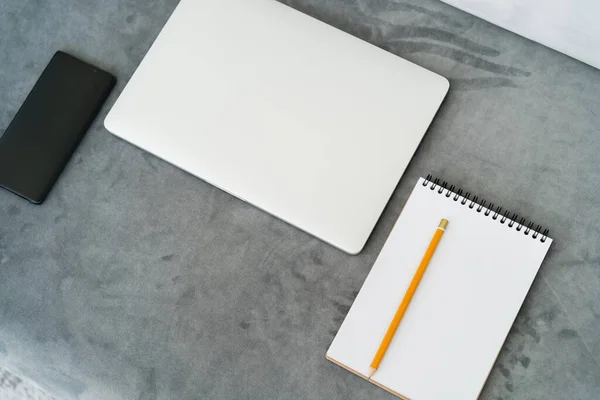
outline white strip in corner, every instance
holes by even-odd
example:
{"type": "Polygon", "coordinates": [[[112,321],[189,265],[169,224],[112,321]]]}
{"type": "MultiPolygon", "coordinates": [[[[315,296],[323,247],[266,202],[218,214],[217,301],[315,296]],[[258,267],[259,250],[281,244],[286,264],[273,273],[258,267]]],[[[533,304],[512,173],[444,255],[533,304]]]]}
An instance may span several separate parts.
{"type": "Polygon", "coordinates": [[[600,1],[596,0],[441,0],[447,3],[499,26],[549,47],[595,67],[600,69],[600,25],[597,20],[600,13],[600,1]]]}

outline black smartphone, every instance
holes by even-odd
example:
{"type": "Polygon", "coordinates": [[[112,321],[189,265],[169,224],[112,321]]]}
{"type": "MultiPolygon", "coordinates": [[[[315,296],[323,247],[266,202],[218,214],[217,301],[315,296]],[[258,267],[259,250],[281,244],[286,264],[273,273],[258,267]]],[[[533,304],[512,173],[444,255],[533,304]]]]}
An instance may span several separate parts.
{"type": "Polygon", "coordinates": [[[114,76],[74,57],[60,51],[54,55],[0,140],[0,186],[37,204],[42,203],[99,111],[117,81],[114,76]]]}

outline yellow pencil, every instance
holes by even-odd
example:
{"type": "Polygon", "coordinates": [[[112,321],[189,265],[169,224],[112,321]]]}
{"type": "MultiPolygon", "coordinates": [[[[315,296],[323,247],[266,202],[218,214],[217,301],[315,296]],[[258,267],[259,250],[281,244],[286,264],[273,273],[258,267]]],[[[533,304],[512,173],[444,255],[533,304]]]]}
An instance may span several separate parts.
{"type": "Polygon", "coordinates": [[[376,353],[370,366],[368,377],[370,379],[378,368],[385,355],[388,348],[416,291],[419,284],[442,237],[448,225],[448,220],[442,219],[412,280],[396,313],[376,353]]]}

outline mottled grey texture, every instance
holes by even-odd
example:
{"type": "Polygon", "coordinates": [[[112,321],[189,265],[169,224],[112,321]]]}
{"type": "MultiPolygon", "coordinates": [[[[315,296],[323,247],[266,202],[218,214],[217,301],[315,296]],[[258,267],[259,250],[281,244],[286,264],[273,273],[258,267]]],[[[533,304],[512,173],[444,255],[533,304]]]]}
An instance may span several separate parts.
{"type": "Polygon", "coordinates": [[[28,380],[24,380],[2,367],[0,365],[0,399],[5,400],[54,400],[54,399],[35,386],[28,380]]]}
{"type": "Polygon", "coordinates": [[[118,75],[118,86],[43,206],[33,206],[7,192],[0,192],[0,361],[62,399],[393,399],[390,395],[325,360],[324,355],[418,177],[431,172],[549,227],[555,241],[484,390],[482,400],[574,399],[593,400],[600,398],[600,206],[598,196],[600,176],[600,71],[435,1],[293,0],[292,6],[452,79],[451,91],[361,255],[350,257],[110,135],[102,128],[102,120],[174,8],[178,0],[123,0],[83,1],[3,0],[0,4],[0,123],[5,128],[55,50],[65,49],[118,75]]]}

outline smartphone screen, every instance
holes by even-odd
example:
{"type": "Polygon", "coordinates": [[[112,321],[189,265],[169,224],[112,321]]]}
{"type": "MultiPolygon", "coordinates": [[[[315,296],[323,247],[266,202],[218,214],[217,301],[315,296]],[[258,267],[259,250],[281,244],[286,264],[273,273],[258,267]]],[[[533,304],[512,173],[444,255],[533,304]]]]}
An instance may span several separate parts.
{"type": "Polygon", "coordinates": [[[114,76],[63,52],[58,51],[53,57],[0,140],[0,186],[5,188],[37,204],[44,200],[85,133],[96,116],[116,82],[114,76]]]}

